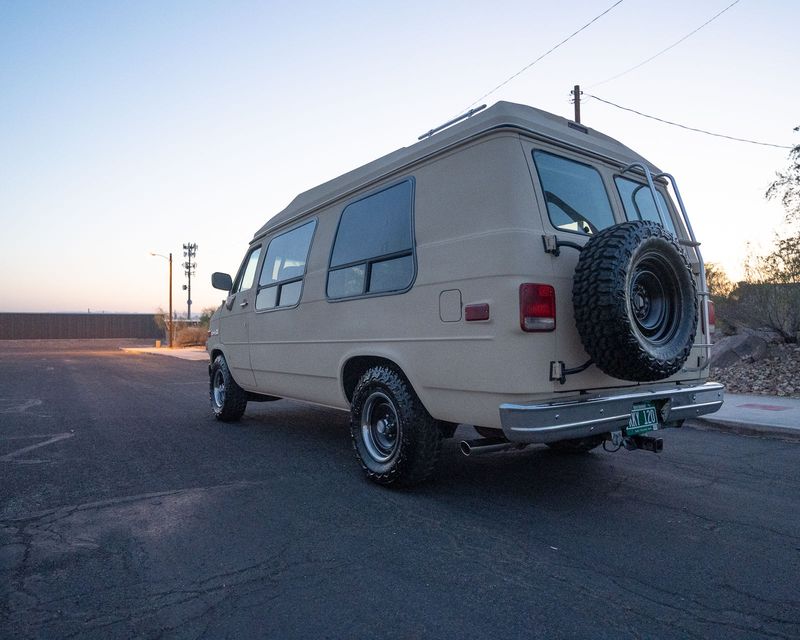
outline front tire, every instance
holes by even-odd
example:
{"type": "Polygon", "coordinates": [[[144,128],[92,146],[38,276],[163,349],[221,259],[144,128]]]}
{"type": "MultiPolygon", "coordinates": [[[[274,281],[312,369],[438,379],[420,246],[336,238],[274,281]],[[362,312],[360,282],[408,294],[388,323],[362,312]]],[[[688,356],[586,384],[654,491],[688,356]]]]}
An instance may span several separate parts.
{"type": "Polygon", "coordinates": [[[245,412],[247,401],[247,393],[236,383],[231,374],[224,356],[218,355],[214,360],[210,369],[210,388],[209,392],[211,407],[216,419],[225,422],[234,422],[239,420],[245,412]]]}
{"type": "Polygon", "coordinates": [[[380,484],[390,486],[407,486],[420,483],[429,478],[434,470],[440,454],[442,435],[438,423],[428,413],[407,381],[394,370],[386,367],[373,367],[364,373],[355,389],[351,405],[351,436],[357,458],[368,478],[380,484]]]}

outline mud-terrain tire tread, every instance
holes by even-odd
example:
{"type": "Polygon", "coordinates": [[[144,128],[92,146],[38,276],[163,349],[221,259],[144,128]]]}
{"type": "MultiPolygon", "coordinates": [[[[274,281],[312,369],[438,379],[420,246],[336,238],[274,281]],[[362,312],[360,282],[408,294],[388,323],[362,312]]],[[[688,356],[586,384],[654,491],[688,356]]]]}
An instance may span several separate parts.
{"type": "Polygon", "coordinates": [[[235,381],[230,371],[224,356],[218,355],[213,361],[210,372],[209,398],[212,410],[217,420],[224,422],[236,422],[242,417],[246,409],[248,398],[247,393],[235,381]],[[213,383],[216,370],[222,370],[225,386],[225,399],[221,408],[214,402],[214,394],[213,383]]]}
{"type": "Polygon", "coordinates": [[[442,431],[438,423],[427,411],[406,379],[395,370],[385,366],[378,366],[369,369],[362,375],[354,391],[351,407],[351,441],[358,461],[368,478],[376,483],[387,486],[406,487],[422,483],[434,473],[441,451],[442,431]],[[362,439],[360,417],[364,402],[376,387],[388,395],[394,403],[400,426],[400,446],[395,458],[381,471],[371,468],[362,454],[359,445],[362,439]]]}
{"type": "Polygon", "coordinates": [[[636,381],[655,381],[670,377],[679,371],[691,352],[697,328],[698,308],[696,288],[687,257],[674,235],[659,224],[649,221],[635,221],[618,224],[605,229],[591,238],[583,248],[574,274],[572,298],[576,325],[584,348],[598,367],[608,375],[622,379],[636,381]],[[646,348],[636,336],[627,303],[627,278],[632,261],[643,244],[658,246],[660,252],[670,261],[681,283],[681,301],[677,312],[682,316],[676,334],[658,354],[646,348]]]}

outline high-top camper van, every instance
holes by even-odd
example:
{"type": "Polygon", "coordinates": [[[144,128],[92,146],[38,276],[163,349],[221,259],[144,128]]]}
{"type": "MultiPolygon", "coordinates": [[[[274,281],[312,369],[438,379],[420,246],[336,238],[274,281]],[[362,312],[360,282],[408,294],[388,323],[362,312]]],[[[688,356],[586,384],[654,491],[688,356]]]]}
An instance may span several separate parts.
{"type": "Polygon", "coordinates": [[[660,451],[663,441],[652,433],[720,408],[724,387],[707,382],[710,338],[714,321],[706,290],[703,260],[674,178],[615,140],[583,125],[524,105],[500,102],[478,114],[297,196],[255,233],[236,276],[215,272],[211,282],[228,296],[210,320],[210,405],[220,421],[238,421],[249,402],[291,398],[349,411],[355,455],[369,478],[384,485],[409,485],[425,480],[434,470],[443,439],[452,437],[458,424],[474,425],[481,438],[460,443],[466,455],[539,443],[564,451],[584,452],[599,446],[660,451]]]}

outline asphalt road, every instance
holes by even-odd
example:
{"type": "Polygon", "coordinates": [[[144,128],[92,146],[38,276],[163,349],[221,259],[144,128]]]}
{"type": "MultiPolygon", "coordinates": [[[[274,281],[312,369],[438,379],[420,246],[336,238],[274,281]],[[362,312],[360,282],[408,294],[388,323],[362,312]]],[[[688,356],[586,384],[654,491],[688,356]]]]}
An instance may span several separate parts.
{"type": "Polygon", "coordinates": [[[284,401],[251,406],[240,425],[217,424],[208,411],[206,364],[158,356],[121,354],[112,343],[2,343],[0,355],[0,634],[4,638],[534,638],[800,638],[800,443],[684,428],[665,432],[665,453],[625,452],[566,457],[542,448],[465,459],[448,440],[437,481],[412,491],[387,490],[365,481],[353,457],[345,413],[284,401]]]}

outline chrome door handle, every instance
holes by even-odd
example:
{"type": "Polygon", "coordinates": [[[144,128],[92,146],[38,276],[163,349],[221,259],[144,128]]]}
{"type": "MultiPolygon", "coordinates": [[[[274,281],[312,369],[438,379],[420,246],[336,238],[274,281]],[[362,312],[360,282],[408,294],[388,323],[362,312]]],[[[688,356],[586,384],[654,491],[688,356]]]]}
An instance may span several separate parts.
{"type": "Polygon", "coordinates": [[[245,307],[249,304],[247,299],[246,301],[246,299],[240,303],[240,307],[245,307]]]}

